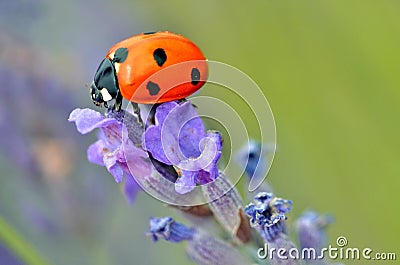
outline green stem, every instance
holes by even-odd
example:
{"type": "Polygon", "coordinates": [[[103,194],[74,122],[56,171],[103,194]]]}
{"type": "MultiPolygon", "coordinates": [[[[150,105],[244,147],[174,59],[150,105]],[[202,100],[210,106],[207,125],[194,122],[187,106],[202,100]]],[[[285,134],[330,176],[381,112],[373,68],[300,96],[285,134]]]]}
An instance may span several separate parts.
{"type": "Polygon", "coordinates": [[[7,247],[22,261],[27,265],[48,265],[49,263],[35,251],[31,245],[23,239],[21,235],[0,216],[0,241],[7,247]]]}

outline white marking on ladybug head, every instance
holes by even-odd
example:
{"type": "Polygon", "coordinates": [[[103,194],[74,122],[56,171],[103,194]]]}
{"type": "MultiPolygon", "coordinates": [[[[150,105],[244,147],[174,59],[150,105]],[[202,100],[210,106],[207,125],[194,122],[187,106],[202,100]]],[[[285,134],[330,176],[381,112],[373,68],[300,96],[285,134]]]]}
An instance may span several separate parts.
{"type": "Polygon", "coordinates": [[[112,100],[112,97],[108,91],[107,88],[104,88],[100,90],[100,91],[102,95],[103,101],[107,102],[108,101],[112,100]]]}
{"type": "Polygon", "coordinates": [[[112,53],[107,56],[112,60],[114,59],[115,53],[115,52],[112,53]]]}
{"type": "Polygon", "coordinates": [[[115,70],[116,74],[118,74],[120,67],[120,63],[115,62],[114,65],[115,70]]]}

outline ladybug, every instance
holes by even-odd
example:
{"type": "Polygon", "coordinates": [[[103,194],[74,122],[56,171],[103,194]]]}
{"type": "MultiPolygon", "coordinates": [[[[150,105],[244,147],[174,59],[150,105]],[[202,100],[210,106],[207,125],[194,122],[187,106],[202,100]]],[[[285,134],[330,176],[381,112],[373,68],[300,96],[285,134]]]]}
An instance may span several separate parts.
{"type": "Polygon", "coordinates": [[[156,104],[185,98],[200,89],[204,84],[208,75],[208,68],[206,59],[200,49],[190,40],[180,35],[168,32],[143,33],[126,39],[111,47],[95,73],[94,79],[90,86],[90,94],[95,105],[108,107],[108,101],[115,100],[114,108],[119,112],[122,104],[122,97],[133,103],[135,113],[139,113],[137,104],[156,104]]]}

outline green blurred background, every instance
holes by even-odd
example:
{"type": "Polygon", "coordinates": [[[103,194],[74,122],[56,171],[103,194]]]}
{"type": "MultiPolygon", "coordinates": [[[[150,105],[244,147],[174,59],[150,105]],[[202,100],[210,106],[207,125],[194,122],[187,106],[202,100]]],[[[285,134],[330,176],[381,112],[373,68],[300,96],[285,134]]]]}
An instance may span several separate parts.
{"type": "MultiPolygon", "coordinates": [[[[2,141],[0,157],[1,172],[0,215],[42,256],[52,264],[190,264],[184,253],[182,244],[154,243],[144,236],[150,216],[169,215],[171,211],[143,192],[132,206],[128,205],[118,187],[105,170],[86,161],[86,148],[96,137],[80,136],[66,120],[70,111],[76,107],[93,107],[84,84],[90,82],[98,64],[108,48],[117,41],[140,32],[167,30],[182,34],[196,42],[208,58],[235,66],[250,76],[263,89],[274,113],[277,127],[278,151],[268,177],[278,196],[294,200],[290,221],[307,208],[334,215],[337,221],[328,229],[332,246],[339,235],[347,237],[350,247],[369,247],[378,252],[397,252],[400,243],[398,221],[400,217],[399,194],[400,182],[399,141],[400,129],[400,2],[387,0],[271,1],[121,1],[18,1],[2,1],[0,8],[1,64],[17,74],[1,76],[2,95],[11,89],[19,92],[7,102],[1,101],[2,141]],[[29,93],[39,94],[39,100],[32,102],[25,98],[30,82],[19,90],[19,82],[10,83],[10,77],[18,80],[21,73],[35,78],[50,79],[62,90],[55,99],[59,102],[50,108],[45,98],[47,88],[29,93]],[[33,171],[17,163],[10,153],[14,141],[25,141],[24,148],[32,154],[33,171]],[[24,132],[20,139],[10,140],[9,119],[17,119],[15,128],[24,132]],[[18,115],[7,107],[7,103],[19,106],[21,98],[26,103],[18,115]],[[35,130],[43,127],[43,119],[49,129],[45,132],[35,130]],[[51,126],[61,128],[63,136],[51,126]]],[[[367,261],[344,261],[345,264],[365,264],[367,261]]],[[[4,248],[13,253],[19,251],[3,243],[4,248]]]]}

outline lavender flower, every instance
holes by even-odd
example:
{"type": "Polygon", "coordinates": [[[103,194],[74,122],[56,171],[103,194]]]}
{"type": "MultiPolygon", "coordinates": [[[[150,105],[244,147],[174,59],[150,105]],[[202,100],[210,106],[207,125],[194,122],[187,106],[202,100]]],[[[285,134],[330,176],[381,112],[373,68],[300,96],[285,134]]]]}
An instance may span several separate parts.
{"type": "Polygon", "coordinates": [[[314,248],[318,251],[327,245],[327,237],[325,229],[329,224],[333,222],[333,218],[329,215],[320,215],[313,211],[307,211],[300,216],[297,220],[295,226],[301,249],[302,248],[314,248]]]}
{"type": "Polygon", "coordinates": [[[200,118],[189,101],[179,104],[176,102],[168,102],[158,106],[155,115],[155,125],[149,126],[145,132],[143,138],[143,148],[152,154],[153,158],[167,165],[171,165],[175,167],[180,175],[175,184],[175,190],[179,193],[184,194],[193,190],[197,184],[206,184],[216,179],[218,175],[217,163],[221,155],[222,141],[220,134],[216,132],[205,132],[204,126],[200,118]]]}
{"type": "Polygon", "coordinates": [[[174,242],[180,242],[184,240],[188,240],[192,238],[194,234],[194,229],[189,228],[177,222],[169,216],[164,218],[150,218],[150,231],[147,235],[152,237],[154,241],[158,241],[159,237],[161,237],[167,241],[174,242]]]}
{"type": "MultiPolygon", "coordinates": [[[[202,202],[201,190],[185,195],[194,188],[196,184],[205,184],[215,179],[219,173],[216,164],[221,154],[221,144],[222,140],[219,134],[215,132],[205,133],[203,123],[189,102],[180,105],[174,102],[170,102],[159,105],[155,115],[156,125],[148,127],[145,134],[142,126],[133,115],[126,111],[107,111],[105,116],[91,109],[76,109],[70,115],[69,121],[75,123],[79,132],[85,135],[97,128],[100,128],[99,139],[88,148],[88,157],[89,161],[106,167],[117,183],[124,181],[125,193],[129,201],[133,200],[138,190],[138,184],[143,187],[155,197],[174,205],[190,205],[202,202]],[[182,175],[177,181],[175,169],[182,175]],[[147,142],[147,151],[141,148],[147,142]],[[174,163],[166,163],[171,158],[174,163]],[[165,151],[160,146],[164,147],[165,151]]],[[[201,212],[195,211],[195,214],[207,215],[211,214],[207,207],[203,207],[201,212]]]]}
{"type": "Polygon", "coordinates": [[[24,172],[24,176],[36,181],[41,181],[45,175],[47,179],[63,178],[70,174],[73,162],[56,166],[56,173],[48,171],[50,163],[53,167],[53,160],[64,158],[73,160],[69,147],[66,148],[62,145],[68,145],[69,137],[72,131],[65,127],[65,121],[59,118],[73,106],[71,94],[59,81],[52,76],[44,75],[46,68],[42,64],[37,66],[36,61],[40,60],[40,55],[24,38],[23,30],[18,31],[13,25],[17,20],[22,25],[25,31],[33,22],[22,13],[21,17],[9,12],[20,6],[24,11],[36,13],[34,6],[39,6],[41,1],[32,1],[23,5],[18,1],[0,1],[0,43],[1,48],[0,63],[0,80],[2,80],[2,94],[0,98],[0,130],[5,137],[0,137],[0,148],[6,159],[17,168],[24,172]],[[43,141],[50,141],[59,143],[63,148],[44,161],[39,157],[44,154],[43,141]],[[18,50],[19,56],[15,57],[15,50],[18,50]],[[17,37],[14,33],[22,35],[17,37]],[[28,18],[29,22],[24,20],[28,18]]]}
{"type": "Polygon", "coordinates": [[[273,242],[282,233],[286,233],[286,226],[284,221],[288,218],[284,215],[291,210],[292,204],[291,200],[285,200],[277,197],[273,197],[272,193],[261,192],[254,198],[255,204],[252,203],[245,207],[245,212],[250,218],[250,222],[251,226],[255,228],[260,234],[266,242],[273,242]]]}
{"type": "MultiPolygon", "coordinates": [[[[241,166],[248,177],[248,181],[244,182],[245,184],[249,185],[249,183],[252,178],[259,179],[263,178],[266,174],[272,162],[272,156],[275,149],[275,145],[271,144],[263,144],[255,140],[251,140],[238,150],[235,155],[235,159],[237,163],[241,166]]],[[[272,187],[264,180],[261,185],[257,189],[253,191],[248,193],[249,199],[253,197],[260,192],[267,192],[272,193],[273,191],[272,187]]]]}
{"type": "MultiPolygon", "coordinates": [[[[251,140],[238,151],[236,155],[236,160],[244,169],[247,175],[251,178],[256,174],[257,167],[264,168],[266,163],[263,163],[266,161],[262,161],[262,158],[260,157],[262,149],[261,143],[254,140],[251,140]]],[[[265,172],[265,169],[261,171],[265,172]]]]}
{"type": "Polygon", "coordinates": [[[186,227],[186,226],[177,222],[170,217],[163,218],[150,218],[150,231],[146,234],[152,237],[155,242],[160,238],[163,238],[168,241],[173,242],[180,242],[185,240],[189,242],[186,249],[188,255],[198,264],[203,265],[213,264],[224,265],[245,265],[250,263],[239,251],[230,245],[202,231],[186,227]]]}
{"type": "MultiPolygon", "coordinates": [[[[137,182],[154,196],[167,202],[185,214],[189,213],[198,220],[189,218],[193,224],[197,224],[195,229],[177,222],[170,217],[150,219],[150,231],[146,234],[156,241],[162,238],[167,241],[176,243],[187,241],[186,253],[198,264],[228,264],[239,265],[251,263],[239,252],[239,247],[246,249],[250,256],[253,252],[250,245],[242,246],[250,241],[257,243],[252,236],[251,227],[259,233],[264,241],[266,249],[270,248],[289,251],[296,247],[287,234],[286,224],[287,214],[292,208],[292,201],[276,197],[267,192],[259,192],[254,198],[254,202],[243,209],[242,200],[238,192],[223,173],[218,171],[217,163],[221,155],[222,143],[221,135],[213,131],[206,132],[203,123],[192,105],[187,102],[169,102],[159,105],[154,114],[154,124],[146,123],[146,130],[141,126],[133,115],[125,111],[118,112],[108,111],[105,116],[91,109],[76,109],[70,114],[69,121],[75,123],[79,132],[83,134],[99,129],[98,140],[88,148],[88,158],[90,162],[105,166],[117,183],[124,181],[126,195],[131,202],[138,191],[137,182]],[[232,236],[222,240],[201,229],[218,233],[223,232],[221,227],[232,236]],[[204,185],[199,189],[194,190],[197,184],[204,185]],[[208,205],[202,205],[203,199],[208,201],[208,205]]],[[[298,234],[302,248],[309,246],[320,248],[324,245],[322,228],[328,219],[320,218],[313,213],[308,213],[301,217],[297,223],[298,234]]],[[[250,145],[242,155],[246,156],[245,172],[251,177],[260,176],[259,168],[264,168],[262,147],[254,141],[250,145]]],[[[269,258],[269,264],[274,265],[280,264],[295,265],[302,264],[300,259],[291,256],[284,258],[274,255],[269,258]]],[[[324,259],[320,264],[327,264],[324,259]]]]}
{"type": "Polygon", "coordinates": [[[7,248],[8,247],[2,244],[4,243],[0,243],[0,262],[1,264],[14,265],[23,265],[24,263],[17,257],[16,257],[14,253],[7,248]]]}
{"type": "MultiPolygon", "coordinates": [[[[278,197],[273,197],[272,193],[260,192],[254,199],[254,203],[249,204],[245,209],[245,213],[250,217],[250,223],[259,233],[265,241],[265,249],[269,247],[276,249],[282,249],[289,251],[296,247],[286,234],[286,225],[285,221],[287,218],[285,214],[291,210],[292,206],[292,202],[278,197]]],[[[301,264],[300,260],[292,257],[288,257],[285,259],[281,259],[277,256],[272,256],[268,258],[271,265],[284,264],[293,265],[301,264]]]]}
{"type": "MultiPolygon", "coordinates": [[[[313,211],[305,211],[297,220],[295,224],[295,228],[297,233],[297,236],[301,250],[306,249],[314,249],[316,253],[321,253],[321,249],[327,246],[328,242],[327,239],[327,235],[325,230],[329,224],[333,222],[332,216],[328,215],[320,215],[313,211]]],[[[310,264],[331,264],[330,262],[324,259],[324,260],[310,259],[306,261],[310,264]]]]}
{"type": "MultiPolygon", "coordinates": [[[[128,167],[126,157],[136,157],[139,165],[141,158],[147,158],[147,153],[135,145],[130,138],[123,139],[123,131],[124,127],[122,121],[117,119],[129,114],[124,113],[118,114],[108,113],[109,117],[105,117],[100,113],[90,109],[81,109],[77,108],[71,112],[68,121],[75,122],[78,131],[82,134],[86,134],[98,128],[99,129],[98,140],[89,147],[87,151],[88,160],[93,163],[106,167],[108,171],[114,178],[118,184],[125,178],[124,189],[125,194],[129,202],[133,201],[139,189],[135,180],[133,179],[132,170],[128,167]]],[[[139,174],[145,175],[150,174],[150,167],[142,166],[139,174]]]]}

